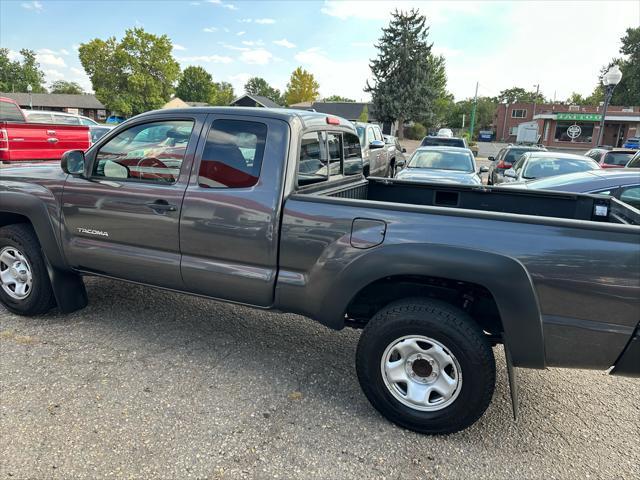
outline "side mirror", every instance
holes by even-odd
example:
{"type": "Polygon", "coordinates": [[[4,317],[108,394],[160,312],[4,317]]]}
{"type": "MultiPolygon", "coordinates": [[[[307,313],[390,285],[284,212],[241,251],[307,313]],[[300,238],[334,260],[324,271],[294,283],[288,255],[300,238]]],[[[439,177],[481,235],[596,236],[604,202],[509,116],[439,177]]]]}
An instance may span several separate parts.
{"type": "Polygon", "coordinates": [[[61,159],[61,168],[65,173],[73,175],[81,175],[84,173],[85,163],[85,158],[83,150],[71,150],[64,153],[61,159]]]}
{"type": "Polygon", "coordinates": [[[492,162],[495,161],[495,157],[491,156],[488,156],[487,159],[492,162]]]}
{"type": "Polygon", "coordinates": [[[490,169],[486,166],[481,166],[479,170],[479,173],[487,173],[489,170],[490,169]]]}
{"type": "Polygon", "coordinates": [[[406,164],[406,160],[402,159],[398,159],[400,160],[396,160],[396,166],[400,168],[404,168],[405,164],[406,164]]]}
{"type": "Polygon", "coordinates": [[[402,153],[406,153],[407,151],[407,149],[403,147],[402,149],[402,153]]]}
{"type": "Polygon", "coordinates": [[[517,174],[513,168],[512,168],[510,169],[509,169],[504,172],[504,176],[510,178],[516,179],[517,178],[517,174]]]}
{"type": "Polygon", "coordinates": [[[374,140],[369,143],[369,148],[372,149],[377,149],[384,148],[385,144],[383,141],[379,140],[374,140]]]}

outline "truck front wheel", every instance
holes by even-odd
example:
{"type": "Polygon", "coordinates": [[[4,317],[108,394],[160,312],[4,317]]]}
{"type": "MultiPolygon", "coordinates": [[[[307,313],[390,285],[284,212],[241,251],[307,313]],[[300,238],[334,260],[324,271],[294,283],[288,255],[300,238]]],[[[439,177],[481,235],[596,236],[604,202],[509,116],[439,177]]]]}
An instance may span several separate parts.
{"type": "Polygon", "coordinates": [[[55,306],[55,302],[43,255],[38,241],[32,227],[27,224],[16,224],[0,228],[0,302],[10,311],[20,315],[31,316],[45,313],[55,306]]]}
{"type": "Polygon", "coordinates": [[[464,429],[480,418],[490,403],[495,385],[495,362],[491,347],[479,326],[462,311],[446,303],[435,300],[412,299],[395,302],[385,307],[372,318],[364,329],[357,348],[356,365],[360,385],[372,405],[389,420],[405,428],[427,434],[448,434],[464,429]]]}

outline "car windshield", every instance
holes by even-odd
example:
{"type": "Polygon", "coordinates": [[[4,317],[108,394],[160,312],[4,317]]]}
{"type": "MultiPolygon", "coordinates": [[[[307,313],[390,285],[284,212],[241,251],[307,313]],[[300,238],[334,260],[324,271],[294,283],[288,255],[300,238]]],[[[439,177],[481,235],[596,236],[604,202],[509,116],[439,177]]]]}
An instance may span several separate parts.
{"type": "Polygon", "coordinates": [[[537,158],[533,157],[527,163],[523,174],[523,178],[528,179],[541,178],[572,173],[600,169],[599,165],[591,159],[569,158],[558,157],[558,158],[549,157],[537,158]]]}
{"type": "Polygon", "coordinates": [[[443,151],[431,150],[422,151],[418,150],[414,154],[408,164],[408,168],[422,168],[431,169],[450,170],[468,172],[474,171],[473,158],[469,152],[463,151],[441,150],[443,151]]]}
{"type": "Polygon", "coordinates": [[[510,149],[505,155],[504,162],[513,164],[514,163],[519,159],[521,155],[532,150],[528,149],[510,149]]]}
{"type": "Polygon", "coordinates": [[[634,154],[630,152],[608,152],[604,158],[604,163],[608,165],[624,166],[630,161],[634,154]]]}
{"type": "Polygon", "coordinates": [[[629,168],[640,168],[640,152],[637,152],[632,159],[626,166],[629,168]]]}
{"type": "Polygon", "coordinates": [[[459,138],[435,137],[425,137],[422,142],[420,146],[443,146],[464,147],[464,141],[459,138]]]}

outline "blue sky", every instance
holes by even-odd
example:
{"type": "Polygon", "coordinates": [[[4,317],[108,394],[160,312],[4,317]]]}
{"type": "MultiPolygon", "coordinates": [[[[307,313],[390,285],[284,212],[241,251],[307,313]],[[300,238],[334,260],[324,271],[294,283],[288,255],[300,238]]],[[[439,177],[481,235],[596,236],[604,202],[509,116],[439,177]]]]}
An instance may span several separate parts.
{"type": "Polygon", "coordinates": [[[393,8],[419,8],[428,18],[434,50],[446,58],[449,90],[459,99],[473,95],[476,80],[481,95],[496,95],[501,89],[516,86],[533,89],[537,83],[548,98],[565,99],[573,90],[586,95],[593,89],[600,67],[617,54],[625,28],[640,25],[640,0],[615,2],[521,1],[517,2],[359,1],[307,1],[261,2],[236,0],[130,1],[0,0],[0,46],[8,48],[14,58],[21,47],[36,50],[48,83],[58,79],[75,80],[91,91],[91,86],[78,60],[76,46],[94,38],[121,37],[127,28],[141,26],[154,34],[167,34],[175,44],[174,55],[182,66],[201,65],[211,73],[216,81],[230,81],[238,94],[249,76],[262,76],[277,88],[284,89],[292,69],[301,66],[314,73],[320,84],[320,95],[340,94],[359,100],[369,97],[361,90],[370,74],[368,63],[376,54],[374,45],[393,8]]]}

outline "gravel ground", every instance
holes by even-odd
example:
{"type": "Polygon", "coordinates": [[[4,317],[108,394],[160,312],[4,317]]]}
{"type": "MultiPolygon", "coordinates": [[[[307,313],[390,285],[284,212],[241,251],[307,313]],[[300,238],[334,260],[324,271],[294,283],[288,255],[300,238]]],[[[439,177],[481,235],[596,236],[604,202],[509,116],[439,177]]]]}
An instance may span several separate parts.
{"type": "Polygon", "coordinates": [[[574,370],[519,370],[521,405],[519,422],[512,421],[502,350],[496,349],[498,380],[494,400],[483,418],[466,431],[445,437],[425,437],[393,426],[372,409],[358,387],[353,362],[359,332],[347,329],[337,333],[298,316],[274,314],[102,279],[87,279],[90,307],[66,317],[54,314],[36,318],[19,318],[0,308],[0,478],[178,478],[225,479],[248,478],[377,478],[400,479],[451,478],[638,478],[640,474],[640,384],[637,380],[609,377],[603,373],[574,370]]]}

